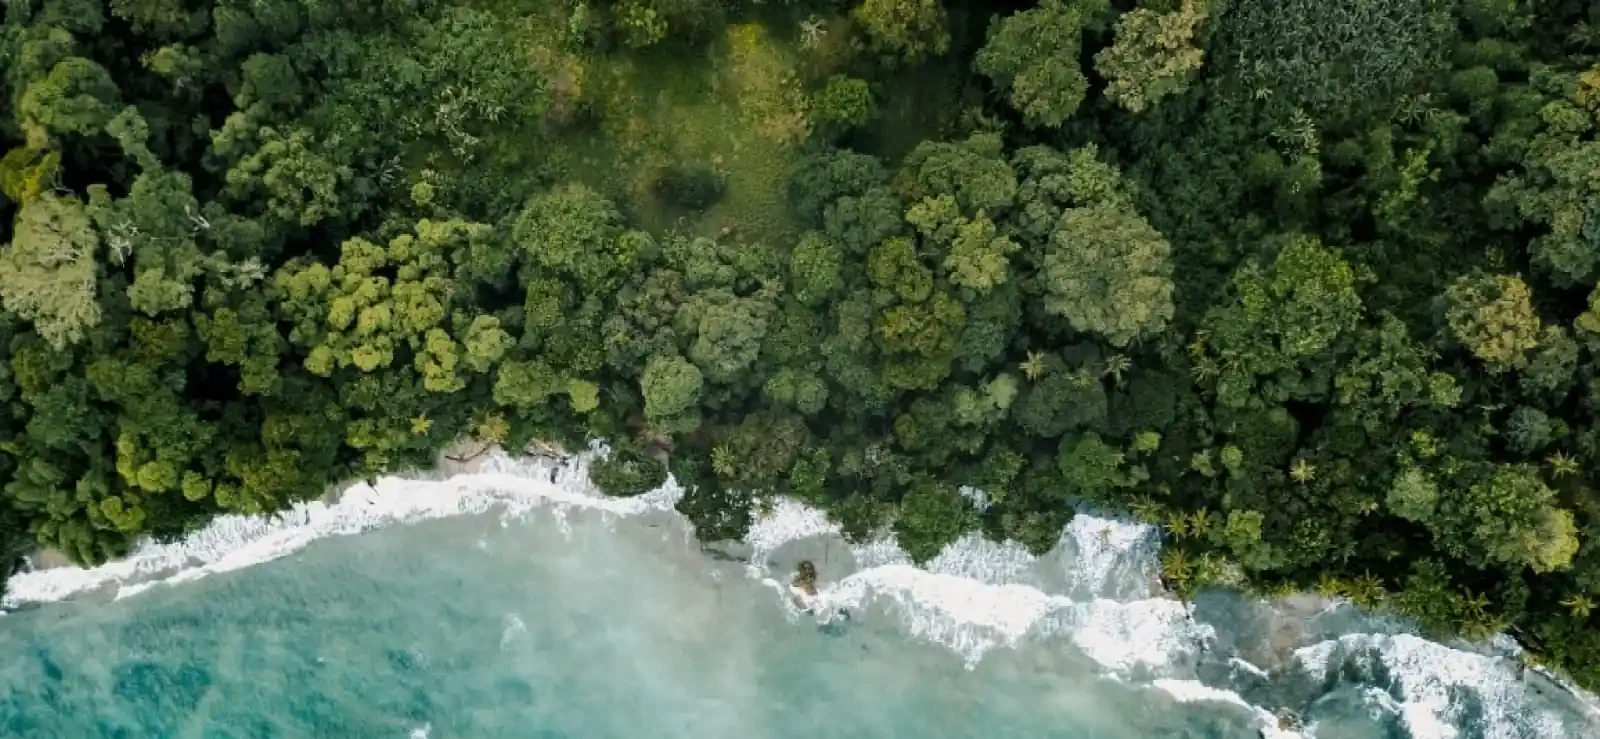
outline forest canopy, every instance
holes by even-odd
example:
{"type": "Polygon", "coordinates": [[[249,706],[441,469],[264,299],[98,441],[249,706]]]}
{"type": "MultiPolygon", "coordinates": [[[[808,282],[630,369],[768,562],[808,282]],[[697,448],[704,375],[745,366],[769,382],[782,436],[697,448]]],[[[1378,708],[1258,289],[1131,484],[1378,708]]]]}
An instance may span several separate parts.
{"type": "Polygon", "coordinates": [[[688,489],[679,506],[707,541],[741,535],[756,508],[784,493],[823,507],[854,537],[889,531],[919,560],[970,531],[1047,550],[1082,506],[1129,513],[1164,529],[1163,576],[1182,595],[1208,585],[1317,592],[1403,613],[1436,633],[1513,633],[1540,659],[1600,687],[1600,423],[1600,6],[1577,0],[766,0],[4,0],[0,37],[0,551],[7,569],[36,546],[90,565],[123,554],[141,537],[177,537],[221,513],[269,514],[351,478],[423,465],[450,442],[610,444],[593,477],[610,495],[640,494],[674,474],[688,489]]]}

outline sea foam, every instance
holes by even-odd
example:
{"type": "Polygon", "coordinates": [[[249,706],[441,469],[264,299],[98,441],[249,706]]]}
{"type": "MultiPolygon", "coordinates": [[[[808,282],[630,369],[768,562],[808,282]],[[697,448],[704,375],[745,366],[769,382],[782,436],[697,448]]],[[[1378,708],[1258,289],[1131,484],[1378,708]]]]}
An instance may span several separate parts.
{"type": "Polygon", "coordinates": [[[587,463],[594,451],[559,462],[529,462],[495,454],[485,461],[483,472],[437,480],[382,477],[373,484],[357,483],[348,487],[333,502],[317,501],[303,502],[270,517],[231,515],[218,516],[201,529],[174,543],[144,542],[125,558],[90,568],[63,567],[19,573],[10,580],[2,607],[56,601],[90,593],[109,591],[119,598],[131,597],[159,585],[175,585],[277,559],[300,550],[319,538],[355,534],[388,525],[501,510],[508,516],[521,516],[542,508],[561,514],[571,509],[593,511],[609,517],[625,517],[672,508],[682,491],[673,480],[656,490],[634,498],[606,498],[595,494],[587,483],[587,463]]]}
{"type": "MultiPolygon", "coordinates": [[[[888,532],[850,548],[857,569],[824,586],[815,597],[801,599],[812,614],[823,620],[876,607],[888,611],[912,636],[945,646],[974,667],[990,649],[1019,646],[1028,637],[1065,636],[1083,654],[1110,672],[1160,674],[1213,638],[1211,627],[1193,621],[1184,603],[1168,598],[1146,596],[1157,534],[1152,527],[1080,513],[1064,530],[1055,548],[1038,558],[1017,542],[995,542],[973,533],[963,536],[918,568],[888,532]]],[[[753,552],[752,565],[766,575],[771,554],[793,542],[820,537],[839,537],[838,527],[820,511],[790,499],[780,499],[755,520],[745,541],[753,552]]]]}
{"type": "Polygon", "coordinates": [[[1180,702],[1212,702],[1236,706],[1253,714],[1259,722],[1259,731],[1263,739],[1301,739],[1303,735],[1290,729],[1281,728],[1279,718],[1270,711],[1250,703],[1233,691],[1211,687],[1194,680],[1163,679],[1152,680],[1151,685],[1180,702]]]}
{"type": "Polygon", "coordinates": [[[1475,712],[1482,736],[1492,739],[1511,739],[1523,737],[1556,737],[1566,735],[1559,719],[1548,711],[1530,710],[1525,699],[1527,687],[1518,664],[1511,660],[1455,649],[1409,634],[1357,634],[1349,634],[1295,650],[1295,659],[1309,674],[1326,678],[1333,672],[1352,666],[1374,678],[1387,674],[1389,694],[1395,701],[1394,707],[1408,732],[1417,739],[1452,739],[1460,734],[1455,725],[1469,711],[1462,698],[1469,695],[1476,699],[1475,712]]]}

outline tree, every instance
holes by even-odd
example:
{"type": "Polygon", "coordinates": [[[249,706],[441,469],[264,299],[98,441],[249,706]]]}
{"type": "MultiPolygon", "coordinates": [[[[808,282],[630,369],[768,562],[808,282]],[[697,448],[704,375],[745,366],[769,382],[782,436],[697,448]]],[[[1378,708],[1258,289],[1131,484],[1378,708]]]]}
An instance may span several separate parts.
{"type": "MultiPolygon", "coordinates": [[[[318,149],[315,135],[303,128],[286,129],[261,126],[257,132],[261,143],[254,150],[240,156],[226,174],[227,195],[239,204],[261,204],[266,212],[286,223],[309,227],[345,215],[346,204],[342,191],[354,175],[351,168],[318,149]]],[[[240,127],[252,126],[247,118],[238,118],[240,127]]],[[[228,133],[229,126],[225,125],[222,133],[228,133]]],[[[219,142],[219,149],[229,151],[219,142]]]]}
{"type": "Polygon", "coordinates": [[[26,129],[31,145],[43,149],[50,137],[65,134],[91,136],[99,132],[115,114],[118,89],[105,68],[90,59],[72,56],[57,61],[46,76],[27,85],[17,105],[17,120],[26,129]]]}
{"type": "Polygon", "coordinates": [[[816,373],[786,367],[769,378],[763,387],[764,392],[774,402],[793,409],[803,415],[814,415],[823,409],[829,396],[827,385],[816,373]]]}
{"type": "Polygon", "coordinates": [[[1102,0],[1091,0],[1081,3],[1069,3],[1052,0],[1037,7],[998,19],[990,26],[987,41],[975,58],[974,67],[1006,92],[1013,107],[1022,113],[1025,121],[1034,126],[1058,127],[1076,112],[1087,93],[1088,82],[1078,62],[1084,29],[1097,26],[1108,5],[1102,0]]]}
{"type": "Polygon", "coordinates": [[[1492,213],[1491,225],[1509,231],[1532,223],[1543,230],[1530,243],[1534,262],[1555,274],[1562,283],[1591,283],[1600,266],[1594,243],[1596,217],[1592,203],[1597,194],[1595,179],[1600,170],[1600,141],[1595,140],[1594,114],[1600,110],[1600,71],[1592,67],[1564,86],[1570,92],[1562,98],[1548,102],[1541,111],[1540,129],[1526,144],[1520,158],[1520,171],[1505,172],[1484,198],[1492,213]]]}
{"type": "Polygon", "coordinates": [[[589,470],[590,478],[594,485],[605,494],[613,496],[633,496],[642,494],[658,488],[665,482],[668,473],[665,464],[630,445],[617,449],[592,463],[589,470]]]}
{"type": "Polygon", "coordinates": [[[944,195],[952,196],[965,213],[974,215],[980,211],[998,215],[1012,204],[1017,193],[1017,182],[1015,173],[1005,157],[1003,140],[996,134],[979,133],[957,142],[923,142],[908,154],[896,179],[896,187],[908,201],[915,202],[944,195]]]}
{"type": "Polygon", "coordinates": [[[634,255],[627,247],[635,243],[621,238],[624,231],[620,215],[612,203],[584,185],[568,183],[530,199],[513,224],[512,237],[520,246],[527,261],[527,276],[549,272],[569,277],[586,290],[614,290],[631,265],[634,255]]]}
{"type": "Polygon", "coordinates": [[[938,291],[926,302],[897,304],[883,311],[876,324],[878,341],[884,355],[883,380],[893,388],[931,390],[950,373],[952,363],[959,352],[959,332],[965,321],[965,312],[960,302],[943,291],[938,291]]]}
{"type": "Polygon", "coordinates": [[[687,431],[699,425],[697,404],[704,380],[700,369],[680,356],[658,356],[649,361],[640,380],[645,415],[653,423],[664,423],[674,427],[688,426],[687,431]],[[682,424],[673,423],[682,420],[682,424]]]}
{"type": "Polygon", "coordinates": [[[1435,481],[1426,471],[1408,464],[1393,480],[1387,493],[1387,504],[1391,512],[1403,518],[1419,523],[1425,523],[1433,518],[1439,498],[1439,489],[1435,481]]]}
{"type": "Polygon", "coordinates": [[[43,194],[24,203],[18,213],[11,244],[0,255],[0,303],[10,312],[33,323],[36,331],[52,345],[59,349],[82,340],[86,332],[100,321],[101,311],[96,299],[97,268],[95,254],[99,241],[81,202],[75,199],[43,194]]]}
{"type": "Polygon", "coordinates": [[[538,360],[502,362],[497,369],[493,393],[494,402],[526,412],[540,408],[552,397],[566,391],[568,382],[547,363],[538,360]]]}
{"type": "Polygon", "coordinates": [[[1130,11],[1120,17],[1115,26],[1115,42],[1095,55],[1096,70],[1109,81],[1105,95],[1132,112],[1142,112],[1159,99],[1185,90],[1204,60],[1204,50],[1197,44],[1196,33],[1209,16],[1208,0],[1183,0],[1178,10],[1162,13],[1143,7],[1130,11]]]}
{"type": "Polygon", "coordinates": [[[112,15],[129,22],[136,31],[157,38],[173,38],[191,35],[202,32],[207,27],[209,12],[189,8],[180,0],[112,0],[110,8],[112,15]]]}
{"type": "Polygon", "coordinates": [[[1008,258],[1020,248],[1013,240],[999,233],[994,223],[981,214],[978,218],[965,222],[959,227],[942,264],[952,285],[984,293],[1007,281],[1010,268],[1008,258]]]}
{"type": "Polygon", "coordinates": [[[218,305],[208,313],[194,316],[197,336],[206,342],[205,361],[238,367],[240,375],[238,390],[245,395],[273,395],[280,391],[283,381],[277,365],[288,344],[277,330],[276,319],[263,296],[258,293],[233,305],[218,305]]]}
{"type": "Polygon", "coordinates": [[[862,79],[836,74],[829,77],[822,89],[814,94],[811,101],[812,114],[819,122],[843,129],[863,126],[871,120],[876,112],[876,106],[869,83],[862,79]]]}
{"type": "Polygon", "coordinates": [[[971,505],[952,485],[942,484],[927,476],[920,476],[911,482],[900,507],[901,513],[893,525],[897,541],[915,562],[921,563],[931,559],[961,536],[977,526],[978,515],[971,505]]]}
{"type": "Polygon", "coordinates": [[[463,342],[463,361],[473,371],[479,373],[488,372],[501,358],[514,343],[513,337],[501,328],[500,319],[494,316],[481,314],[474,317],[466,330],[463,342]]]}
{"type": "Polygon", "coordinates": [[[1013,408],[1012,415],[1022,429],[1033,436],[1044,438],[1055,438],[1074,430],[1097,428],[1106,418],[1109,405],[1103,385],[1092,375],[1064,365],[1052,356],[1044,361],[1047,367],[1038,378],[1027,384],[1013,408]]]}
{"type": "Polygon", "coordinates": [[[681,308],[678,319],[681,336],[694,336],[686,354],[705,374],[706,379],[716,383],[728,383],[740,377],[757,359],[773,307],[770,303],[754,297],[738,297],[724,289],[712,289],[694,296],[681,308]]]}
{"type": "Polygon", "coordinates": [[[203,268],[201,252],[195,236],[204,230],[200,224],[205,222],[198,202],[193,196],[190,178],[183,174],[157,169],[144,170],[135,180],[126,198],[112,199],[104,186],[90,186],[88,211],[103,237],[108,252],[106,261],[115,266],[129,269],[134,277],[127,291],[133,308],[149,316],[186,309],[192,304],[194,289],[193,283],[203,268]]]}
{"type": "Polygon", "coordinates": [[[1066,208],[1102,205],[1134,211],[1134,201],[1128,184],[1119,169],[1101,160],[1098,146],[1092,145],[1064,152],[1045,146],[1028,146],[1014,152],[1010,160],[1018,178],[1017,199],[1018,206],[1011,219],[1011,228],[1020,238],[1042,245],[1057,229],[1066,208]]]}
{"type": "Polygon", "coordinates": [[[1432,370],[1427,361],[1427,349],[1411,338],[1404,323],[1386,312],[1376,328],[1362,327],[1357,334],[1354,356],[1346,359],[1334,376],[1335,400],[1369,431],[1376,433],[1392,424],[1410,409],[1444,410],[1459,405],[1463,392],[1455,377],[1447,373],[1432,370]]]}
{"type": "Polygon", "coordinates": [[[863,0],[851,11],[851,17],[865,32],[874,51],[916,62],[928,56],[942,55],[948,50],[950,41],[946,9],[939,0],[863,0]]]}
{"type": "Polygon", "coordinates": [[[383,246],[358,237],[342,243],[339,261],[331,269],[321,263],[304,259],[291,260],[274,275],[272,290],[281,317],[294,325],[288,340],[309,350],[303,364],[313,374],[326,377],[349,366],[367,374],[390,366],[407,351],[430,392],[451,393],[464,387],[457,370],[462,349],[445,325],[455,286],[449,275],[454,271],[447,255],[461,252],[461,245],[488,227],[461,221],[436,222],[425,220],[415,223],[414,233],[402,233],[383,246]]]}
{"type": "Polygon", "coordinates": [[[800,218],[814,225],[820,225],[826,208],[846,196],[859,196],[876,186],[888,182],[888,172],[880,160],[872,156],[842,149],[823,149],[798,159],[789,175],[787,191],[792,208],[800,218]]]}
{"type": "Polygon", "coordinates": [[[804,234],[791,253],[789,273],[791,287],[797,300],[808,306],[815,306],[836,293],[844,283],[843,266],[843,255],[824,235],[814,231],[804,234]]]}
{"type": "Polygon", "coordinates": [[[1283,401],[1292,396],[1325,394],[1325,383],[1306,374],[1327,372],[1330,368],[1320,364],[1337,338],[1355,329],[1362,315],[1361,300],[1355,289],[1355,275],[1348,263],[1311,236],[1288,235],[1276,238],[1278,253],[1269,268],[1251,260],[1234,272],[1226,298],[1212,307],[1204,318],[1196,369],[1207,368],[1221,404],[1236,407],[1248,405],[1253,392],[1266,389],[1271,400],[1283,401]]]}
{"type": "Polygon", "coordinates": [[[42,150],[24,146],[13,149],[0,158],[0,193],[14,202],[21,203],[39,196],[49,189],[60,172],[61,156],[58,150],[42,150]]]}
{"type": "Polygon", "coordinates": [[[934,286],[933,272],[918,258],[915,245],[910,239],[897,237],[883,241],[869,253],[867,261],[868,276],[875,285],[890,292],[902,301],[916,303],[926,300],[932,293],[934,286]]]}
{"type": "Polygon", "coordinates": [[[1098,434],[1090,432],[1074,440],[1063,439],[1058,452],[1057,463],[1067,484],[1063,491],[1067,496],[1090,501],[1109,501],[1108,494],[1117,488],[1129,485],[1134,481],[1123,468],[1124,455],[1121,451],[1105,443],[1098,434]]]}
{"type": "Polygon", "coordinates": [[[1568,567],[1578,548],[1577,532],[1571,512],[1555,506],[1555,494],[1540,478],[1536,469],[1525,465],[1494,465],[1482,478],[1461,488],[1451,489],[1441,495],[1440,509],[1431,525],[1443,545],[1456,556],[1488,566],[1528,567],[1537,572],[1547,572],[1568,567]]]}
{"type": "Polygon", "coordinates": [[[1527,353],[1538,346],[1540,321],[1533,309],[1529,287],[1518,277],[1509,275],[1464,275],[1451,282],[1443,297],[1445,317],[1451,336],[1486,364],[1491,373],[1524,367],[1528,362],[1527,353]]]}
{"type": "Polygon", "coordinates": [[[1042,260],[1045,307],[1050,313],[1066,317],[1077,330],[1101,334],[1114,346],[1125,346],[1137,338],[1160,332],[1174,314],[1169,243],[1140,216],[1113,206],[1102,205],[1093,207],[1068,209],[1050,240],[1050,248],[1042,260]]]}

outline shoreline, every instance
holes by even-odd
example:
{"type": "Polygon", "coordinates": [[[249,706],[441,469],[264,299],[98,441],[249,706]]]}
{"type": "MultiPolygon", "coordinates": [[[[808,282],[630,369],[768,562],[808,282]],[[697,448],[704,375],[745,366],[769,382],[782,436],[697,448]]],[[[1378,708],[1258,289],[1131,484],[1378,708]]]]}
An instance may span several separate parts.
{"type": "MultiPolygon", "coordinates": [[[[486,462],[497,452],[504,452],[498,444],[461,439],[439,450],[435,455],[433,467],[387,473],[385,477],[408,477],[448,479],[457,475],[474,474],[481,472],[486,462]]],[[[24,565],[15,573],[40,572],[54,569],[80,567],[59,550],[52,548],[36,548],[23,556],[24,565]]],[[[534,442],[525,453],[531,458],[557,459],[557,463],[564,463],[573,456],[544,442],[534,442]]],[[[353,487],[366,481],[358,478],[329,486],[316,501],[333,506],[353,487]]]]}
{"type": "MultiPolygon", "coordinates": [[[[800,561],[813,561],[823,596],[810,596],[793,605],[816,618],[837,610],[837,602],[856,602],[886,588],[918,588],[941,582],[954,588],[957,578],[971,583],[957,588],[968,605],[938,617],[954,627],[984,629],[968,662],[974,662],[991,647],[1017,647],[1043,611],[1019,620],[986,609],[1013,596],[1007,590],[1018,576],[1007,564],[992,573],[977,572],[970,558],[1021,556],[1007,553],[1008,543],[958,541],[969,549],[967,560],[931,561],[898,577],[893,570],[904,556],[868,545],[856,547],[835,540],[840,534],[821,511],[784,499],[739,542],[694,542],[696,550],[709,557],[737,563],[752,573],[763,570],[762,580],[792,598],[793,575],[800,561]],[[862,581],[858,574],[887,568],[876,580],[862,581]],[[855,588],[841,597],[836,591],[847,585],[855,588]]],[[[585,453],[564,453],[546,446],[532,447],[524,457],[509,457],[496,446],[462,440],[438,452],[435,468],[388,475],[371,484],[360,480],[331,489],[307,508],[369,510],[385,497],[400,493],[407,481],[448,485],[453,478],[471,475],[508,475],[505,480],[480,483],[505,485],[515,478],[535,490],[501,496],[487,495],[473,503],[432,509],[419,516],[383,514],[370,529],[364,525],[315,527],[310,533],[292,530],[281,536],[289,549],[275,552],[272,531],[244,542],[242,549],[266,548],[265,552],[207,552],[212,557],[165,561],[161,567],[142,569],[133,565],[126,576],[115,576],[57,599],[68,601],[96,599],[114,591],[116,600],[165,584],[172,585],[282,557],[324,536],[360,533],[391,524],[484,512],[501,505],[567,508],[616,512],[626,508],[654,528],[650,520],[671,510],[671,501],[603,498],[585,484],[564,498],[553,491],[586,475],[585,453]]],[[[1268,633],[1257,635],[1256,649],[1247,650],[1239,643],[1229,650],[1275,680],[1294,671],[1296,646],[1317,638],[1309,627],[1314,619],[1344,604],[1312,593],[1269,599],[1234,591],[1236,595],[1259,603],[1273,614],[1268,633]]],[[[1591,718],[1600,716],[1600,702],[1549,668],[1523,666],[1516,671],[1524,683],[1548,685],[1570,696],[1591,718]]],[[[1138,552],[1142,558],[1152,555],[1131,539],[1109,546],[1107,536],[1078,537],[1086,548],[1076,553],[1079,571],[1108,566],[1094,559],[1138,552]]],[[[1196,626],[1194,606],[1157,587],[1147,578],[1142,600],[1166,600],[1180,604],[1191,626],[1196,626]]],[[[29,558],[36,573],[73,566],[57,553],[44,550],[29,558]]],[[[927,633],[913,627],[912,635],[942,643],[964,640],[943,627],[927,633]]],[[[1131,658],[1129,665],[1143,664],[1143,657],[1089,655],[1103,666],[1131,658]]],[[[1061,593],[1075,588],[1069,580],[1036,586],[1061,593]]],[[[1056,548],[1074,541],[1070,524],[1056,548]]],[[[1093,519],[1102,530],[1106,522],[1084,513],[1085,527],[1093,519]]],[[[1053,608],[1060,595],[1032,608],[1053,608]]],[[[291,525],[308,526],[316,522],[303,520],[291,525]]]]}

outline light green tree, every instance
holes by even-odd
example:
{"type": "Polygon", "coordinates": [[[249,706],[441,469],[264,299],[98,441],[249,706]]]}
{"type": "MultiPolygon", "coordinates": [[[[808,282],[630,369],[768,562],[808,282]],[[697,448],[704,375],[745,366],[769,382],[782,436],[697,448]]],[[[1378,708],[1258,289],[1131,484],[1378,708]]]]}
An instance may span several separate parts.
{"type": "Polygon", "coordinates": [[[1533,308],[1530,289],[1519,277],[1508,275],[1464,275],[1451,282],[1444,295],[1445,317],[1453,338],[1486,364],[1492,373],[1526,367],[1528,352],[1538,347],[1541,323],[1533,308]]]}
{"type": "Polygon", "coordinates": [[[1206,55],[1195,37],[1200,26],[1208,17],[1208,0],[1184,0],[1178,10],[1164,13],[1142,7],[1121,15],[1115,26],[1115,42],[1095,55],[1096,70],[1108,80],[1106,95],[1128,110],[1136,113],[1141,112],[1163,97],[1186,90],[1206,55]]]}
{"type": "Polygon", "coordinates": [[[80,341],[87,330],[99,323],[101,311],[97,301],[97,267],[95,255],[99,239],[81,202],[74,198],[43,194],[24,203],[17,215],[11,245],[0,252],[0,300],[8,311],[32,323],[41,337],[59,349],[80,341]]]}
{"type": "Polygon", "coordinates": [[[1174,314],[1170,244],[1137,213],[1110,204],[1070,209],[1065,212],[1042,261],[1046,310],[1067,318],[1077,330],[1100,334],[1116,346],[1125,346],[1139,337],[1152,335],[1163,329],[1174,314]]]}

